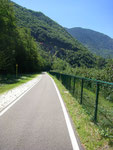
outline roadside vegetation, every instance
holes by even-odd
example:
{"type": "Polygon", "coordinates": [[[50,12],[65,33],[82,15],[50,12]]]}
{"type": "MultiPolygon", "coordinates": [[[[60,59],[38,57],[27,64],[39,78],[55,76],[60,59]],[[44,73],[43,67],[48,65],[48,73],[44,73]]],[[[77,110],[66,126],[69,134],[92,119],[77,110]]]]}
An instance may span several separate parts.
{"type": "Polygon", "coordinates": [[[56,72],[67,74],[83,77],[86,77],[91,79],[102,80],[108,82],[113,82],[113,59],[110,59],[106,60],[106,61],[105,63],[104,59],[101,59],[99,58],[94,68],[90,68],[84,67],[86,66],[72,68],[66,61],[62,61],[61,59],[61,61],[57,58],[58,59],[54,59],[54,62],[52,66],[52,70],[56,72]],[[103,65],[104,63],[104,67],[103,65]]]}
{"type": "MultiPolygon", "coordinates": [[[[66,105],[68,111],[72,119],[78,134],[80,138],[80,140],[84,148],[88,150],[104,150],[104,149],[108,150],[112,150],[113,146],[112,135],[109,134],[110,129],[104,130],[103,126],[101,126],[102,124],[105,125],[105,123],[107,123],[104,117],[107,117],[105,116],[100,116],[100,122],[96,124],[92,121],[92,113],[94,113],[94,107],[95,106],[91,107],[93,104],[94,103],[93,101],[95,98],[95,94],[87,89],[84,88],[84,104],[82,105],[79,104],[79,101],[77,96],[73,97],[61,83],[61,82],[54,77],[52,76],[57,85],[59,89],[63,99],[66,105]],[[91,104],[91,106],[87,104],[90,102],[91,104]],[[88,107],[86,106],[90,106],[88,107]],[[104,120],[105,122],[103,122],[104,120]]],[[[100,104],[102,104],[100,108],[98,109],[104,109],[101,111],[104,111],[106,107],[111,108],[111,109],[112,110],[112,103],[108,101],[106,101],[101,95],[100,97],[100,104]]],[[[113,115],[109,116],[112,120],[112,116],[113,115]]],[[[99,113],[98,116],[102,114],[100,113],[99,113]]],[[[80,90],[78,86],[78,91],[80,90]]],[[[76,95],[78,94],[76,93],[75,93],[76,95]]],[[[111,111],[111,113],[113,112],[111,111]]]]}

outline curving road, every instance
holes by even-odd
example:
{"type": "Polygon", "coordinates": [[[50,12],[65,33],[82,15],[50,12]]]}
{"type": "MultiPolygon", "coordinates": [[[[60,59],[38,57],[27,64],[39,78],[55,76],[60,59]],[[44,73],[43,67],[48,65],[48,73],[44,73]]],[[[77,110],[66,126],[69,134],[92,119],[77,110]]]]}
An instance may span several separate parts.
{"type": "Polygon", "coordinates": [[[71,150],[75,150],[72,145],[73,145],[69,134],[64,116],[62,109],[57,92],[53,83],[49,76],[47,74],[43,74],[42,77],[41,81],[37,84],[28,92],[14,105],[6,112],[1,116],[0,117],[0,150],[71,150]]]}

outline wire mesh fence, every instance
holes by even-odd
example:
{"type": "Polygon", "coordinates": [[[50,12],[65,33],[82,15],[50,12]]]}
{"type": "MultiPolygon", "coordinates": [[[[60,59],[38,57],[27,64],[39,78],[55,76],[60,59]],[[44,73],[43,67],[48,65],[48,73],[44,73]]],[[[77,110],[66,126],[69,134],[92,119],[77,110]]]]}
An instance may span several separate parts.
{"type": "Polygon", "coordinates": [[[61,81],[61,82],[66,88],[75,98],[83,107],[89,115],[91,119],[91,121],[94,121],[103,131],[103,135],[104,133],[106,137],[113,138],[113,83],[105,82],[103,81],[86,78],[80,77],[64,74],[59,73],[55,72],[50,72],[50,74],[54,76],[59,80],[61,81]]]}

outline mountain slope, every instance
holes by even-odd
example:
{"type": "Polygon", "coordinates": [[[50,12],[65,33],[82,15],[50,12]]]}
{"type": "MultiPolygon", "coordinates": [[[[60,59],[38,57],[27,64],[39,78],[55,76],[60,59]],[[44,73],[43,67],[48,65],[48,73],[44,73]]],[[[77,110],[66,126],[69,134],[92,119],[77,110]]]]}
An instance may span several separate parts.
{"type": "Polygon", "coordinates": [[[20,27],[23,26],[31,29],[32,36],[33,35],[36,39],[37,41],[41,42],[50,43],[52,44],[57,43],[59,47],[64,46],[68,47],[69,48],[75,48],[76,50],[76,47],[81,48],[81,47],[84,48],[78,41],[73,39],[71,35],[66,32],[64,28],[59,25],[48,17],[43,14],[44,13],[38,12],[37,12],[27,9],[16,4],[14,4],[17,19],[17,23],[20,27]]]}
{"type": "Polygon", "coordinates": [[[79,42],[75,39],[61,26],[40,12],[36,12],[25,8],[18,5],[14,3],[14,8],[17,20],[17,25],[20,27],[25,27],[30,29],[32,35],[45,51],[50,53],[53,56],[59,57],[61,59],[66,61],[72,65],[74,67],[79,66],[94,67],[96,58],[94,57],[92,53],[91,53],[79,42]]]}
{"type": "Polygon", "coordinates": [[[66,29],[72,36],[78,40],[92,52],[100,56],[106,57],[105,58],[110,56],[113,57],[113,39],[108,36],[98,32],[88,29],[81,28],[77,27],[73,28],[69,28],[71,29],[66,28],[66,29]]]}

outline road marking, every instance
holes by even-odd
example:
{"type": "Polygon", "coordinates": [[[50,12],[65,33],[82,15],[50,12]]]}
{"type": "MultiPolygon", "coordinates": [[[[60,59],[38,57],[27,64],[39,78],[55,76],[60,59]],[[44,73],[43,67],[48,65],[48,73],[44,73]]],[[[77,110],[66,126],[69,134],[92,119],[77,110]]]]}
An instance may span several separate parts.
{"type": "Polygon", "coordinates": [[[38,83],[40,83],[38,82],[42,79],[40,77],[39,79],[34,85],[29,88],[17,98],[7,106],[0,112],[0,116],[1,116],[7,111],[18,101],[28,92],[38,83]]]}
{"type": "Polygon", "coordinates": [[[63,100],[57,87],[53,79],[49,76],[53,83],[55,88],[60,101],[61,106],[63,111],[66,123],[68,130],[72,145],[73,149],[74,150],[80,150],[79,145],[78,147],[77,139],[76,138],[71,124],[67,111],[63,102],[63,100]]]}

